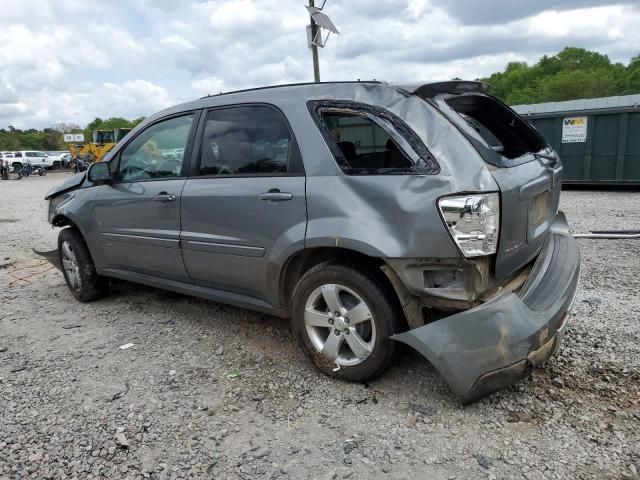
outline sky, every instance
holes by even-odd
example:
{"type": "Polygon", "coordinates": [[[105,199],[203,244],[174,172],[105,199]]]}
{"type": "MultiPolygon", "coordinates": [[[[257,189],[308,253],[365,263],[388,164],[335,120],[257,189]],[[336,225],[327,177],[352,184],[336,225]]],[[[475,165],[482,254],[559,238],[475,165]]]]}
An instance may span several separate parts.
{"type": "MultiPolygon", "coordinates": [[[[309,21],[304,0],[19,0],[0,0],[0,128],[44,128],[61,122],[85,125],[96,117],[106,118],[116,116],[131,118],[148,115],[173,104],[214,93],[271,84],[313,81],[311,55],[307,46],[305,28],[309,21]]],[[[544,54],[554,54],[566,46],[575,46],[599,51],[624,64],[640,52],[640,5],[637,1],[574,0],[327,0],[324,10],[340,31],[340,35],[331,35],[325,48],[320,50],[321,80],[375,79],[393,81],[444,80],[454,78],[475,79],[503,69],[510,60],[533,63],[544,54]]]]}

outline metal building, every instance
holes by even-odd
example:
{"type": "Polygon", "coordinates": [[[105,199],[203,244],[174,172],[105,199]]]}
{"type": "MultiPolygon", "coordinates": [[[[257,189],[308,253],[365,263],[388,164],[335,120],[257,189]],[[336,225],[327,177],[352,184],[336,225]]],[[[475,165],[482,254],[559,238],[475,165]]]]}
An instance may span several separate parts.
{"type": "Polygon", "coordinates": [[[640,95],[629,95],[515,106],[511,107],[533,124],[537,129],[559,154],[565,167],[565,183],[621,185],[623,184],[640,185],[640,95]]]}

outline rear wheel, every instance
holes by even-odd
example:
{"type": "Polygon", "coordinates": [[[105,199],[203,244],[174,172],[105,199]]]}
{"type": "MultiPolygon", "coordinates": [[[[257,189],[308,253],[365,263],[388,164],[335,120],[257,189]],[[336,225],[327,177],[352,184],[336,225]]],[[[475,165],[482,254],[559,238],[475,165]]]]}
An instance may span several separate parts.
{"type": "Polygon", "coordinates": [[[292,310],[292,328],[298,341],[320,370],[330,376],[350,381],[362,382],[378,376],[386,370],[401,347],[389,337],[400,331],[402,323],[397,301],[392,290],[384,285],[378,275],[358,267],[332,263],[323,263],[306,272],[300,280],[294,291],[292,310]]]}
{"type": "Polygon", "coordinates": [[[58,240],[58,247],[63,274],[68,287],[76,299],[82,302],[87,302],[95,299],[105,294],[107,289],[107,282],[105,278],[98,275],[85,242],[78,230],[74,228],[66,228],[60,232],[58,240]]]}

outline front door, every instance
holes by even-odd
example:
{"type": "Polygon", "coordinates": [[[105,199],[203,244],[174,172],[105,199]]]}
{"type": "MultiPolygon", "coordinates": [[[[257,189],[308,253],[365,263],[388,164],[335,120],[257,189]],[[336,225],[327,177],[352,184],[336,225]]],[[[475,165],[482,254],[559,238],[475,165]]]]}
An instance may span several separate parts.
{"type": "Polygon", "coordinates": [[[296,242],[304,242],[306,223],[305,179],[298,148],[284,115],[273,107],[265,105],[243,105],[212,110],[207,113],[202,129],[200,164],[191,172],[195,175],[187,179],[182,198],[182,245],[184,262],[191,278],[200,285],[250,296],[274,303],[273,292],[277,290],[275,265],[288,247],[296,242]]]}
{"type": "Polygon", "coordinates": [[[193,136],[194,114],[190,113],[156,122],[141,132],[127,144],[113,161],[118,162],[115,184],[100,186],[97,195],[95,212],[99,235],[101,255],[97,264],[98,268],[122,270],[182,281],[189,281],[182,259],[180,248],[180,220],[181,194],[184,186],[193,136]]]}

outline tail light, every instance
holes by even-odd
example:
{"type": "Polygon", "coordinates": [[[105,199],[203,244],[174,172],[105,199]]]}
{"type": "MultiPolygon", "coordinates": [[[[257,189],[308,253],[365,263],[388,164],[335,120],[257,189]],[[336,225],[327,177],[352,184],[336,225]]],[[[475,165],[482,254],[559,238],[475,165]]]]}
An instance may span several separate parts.
{"type": "Polygon", "coordinates": [[[500,198],[498,193],[488,193],[484,194],[474,194],[447,196],[439,199],[438,206],[444,221],[453,239],[465,257],[473,257],[489,255],[496,253],[500,226],[500,198]]]}

